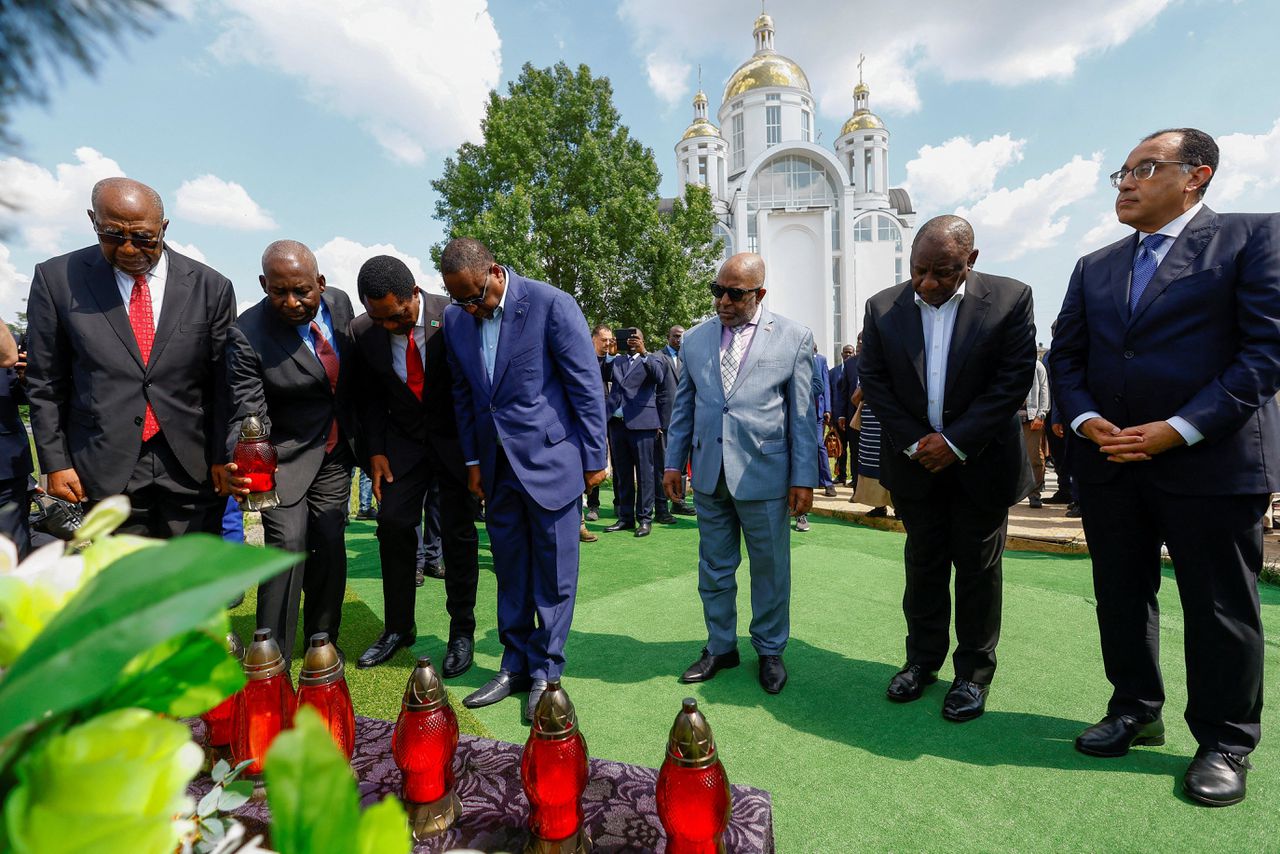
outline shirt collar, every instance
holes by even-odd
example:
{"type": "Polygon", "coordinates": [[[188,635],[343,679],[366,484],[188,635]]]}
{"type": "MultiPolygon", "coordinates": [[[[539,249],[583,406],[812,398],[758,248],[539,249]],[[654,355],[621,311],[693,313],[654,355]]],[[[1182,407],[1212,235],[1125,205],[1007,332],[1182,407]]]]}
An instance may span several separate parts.
{"type": "Polygon", "coordinates": [[[740,329],[745,332],[748,328],[757,326],[759,322],[763,309],[763,304],[758,302],[757,308],[751,319],[736,327],[727,327],[731,332],[735,330],[740,329]]]}
{"type": "MultiPolygon", "coordinates": [[[[942,305],[937,307],[936,310],[940,311],[953,304],[957,304],[963,299],[965,292],[965,286],[966,282],[962,281],[953,295],[949,300],[942,305]]],[[[919,306],[933,308],[917,294],[914,294],[914,302],[919,306]]]]}
{"type": "MultiPolygon", "coordinates": [[[[166,250],[161,253],[158,263],[146,274],[148,278],[148,285],[158,281],[162,283],[167,279],[168,263],[168,251],[166,250]]],[[[128,273],[118,268],[113,267],[116,276],[131,284],[134,280],[133,274],[128,273]]]]}
{"type": "Polygon", "coordinates": [[[511,279],[511,274],[509,270],[504,267],[504,283],[503,292],[498,304],[495,308],[494,313],[496,319],[500,312],[505,310],[505,303],[510,289],[511,279]]]}
{"type": "MultiPolygon", "coordinates": [[[[1185,212],[1153,233],[1163,235],[1169,238],[1170,243],[1175,240],[1185,228],[1188,223],[1198,214],[1203,206],[1203,202],[1199,201],[1185,212]]],[[[1147,233],[1139,231],[1139,242],[1151,235],[1147,233]]]]}

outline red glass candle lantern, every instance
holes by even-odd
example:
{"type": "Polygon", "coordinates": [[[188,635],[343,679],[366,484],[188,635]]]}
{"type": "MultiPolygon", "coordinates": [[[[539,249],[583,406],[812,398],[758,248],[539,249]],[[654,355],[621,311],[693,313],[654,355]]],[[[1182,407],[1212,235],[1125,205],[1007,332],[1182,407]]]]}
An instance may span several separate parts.
{"type": "Polygon", "coordinates": [[[588,781],[588,756],[586,742],[579,728],[574,707],[558,680],[550,680],[535,708],[530,736],[523,751],[521,769],[523,786],[531,808],[529,823],[532,836],[525,850],[527,854],[566,854],[591,851],[592,845],[583,825],[584,815],[581,800],[588,781]]]}
{"type": "Polygon", "coordinates": [[[724,834],[730,821],[731,797],[727,776],[719,759],[711,729],[693,698],[686,698],[670,732],[667,754],[659,773],[656,792],[657,810],[667,836],[666,854],[721,854],[725,851],[724,834]]]}
{"type": "Polygon", "coordinates": [[[335,742],[349,761],[353,753],[355,734],[355,715],[349,688],[345,680],[343,661],[327,633],[322,632],[311,636],[300,674],[297,701],[298,706],[305,704],[314,707],[324,720],[335,742]]]}
{"type": "MultiPolygon", "coordinates": [[[[233,694],[212,709],[200,716],[206,726],[206,745],[215,752],[229,751],[234,735],[234,711],[236,694],[233,694]]],[[[241,665],[245,656],[245,650],[238,636],[233,632],[227,632],[226,641],[230,653],[241,665]]]]}
{"type": "Polygon", "coordinates": [[[406,806],[414,839],[421,842],[448,830],[461,814],[461,804],[456,794],[453,762],[459,739],[457,718],[448,701],[448,696],[428,657],[420,657],[408,681],[402,703],[402,710],[395,725],[392,743],[393,757],[403,776],[402,798],[406,806]]]}
{"type": "Polygon", "coordinates": [[[257,511],[274,508],[279,505],[274,478],[277,465],[277,451],[269,439],[269,434],[261,419],[256,416],[249,416],[243,420],[239,439],[235,447],[232,461],[236,467],[236,476],[249,478],[249,493],[240,504],[244,510],[257,511]]]}
{"type": "Polygon", "coordinates": [[[235,733],[232,745],[233,756],[236,762],[253,759],[246,771],[250,774],[261,774],[267,750],[278,733],[291,726],[295,705],[295,693],[280,650],[269,629],[261,628],[255,631],[253,641],[245,655],[243,666],[247,680],[245,687],[236,695],[235,716],[235,733]]]}

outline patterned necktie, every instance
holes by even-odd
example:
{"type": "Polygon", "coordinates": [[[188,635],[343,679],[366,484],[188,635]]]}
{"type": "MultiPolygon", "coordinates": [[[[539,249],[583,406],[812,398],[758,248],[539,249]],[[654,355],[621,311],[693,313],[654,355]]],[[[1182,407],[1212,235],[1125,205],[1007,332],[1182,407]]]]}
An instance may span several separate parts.
{"type": "Polygon", "coordinates": [[[425,375],[423,362],[416,345],[414,333],[412,329],[408,335],[406,351],[406,382],[409,388],[420,401],[423,397],[425,381],[425,375]]]}
{"type": "MultiPolygon", "coordinates": [[[[129,303],[129,319],[140,353],[144,366],[148,363],[155,337],[153,308],[146,274],[135,275],[129,303]]],[[[160,426],[149,401],[146,406],[142,430],[142,441],[148,441],[160,432],[160,426]]]]}
{"type": "MultiPolygon", "coordinates": [[[[322,365],[330,384],[331,392],[336,393],[339,374],[339,364],[337,354],[324,336],[319,324],[313,320],[310,325],[310,331],[317,357],[322,365]]],[[[338,444],[339,432],[338,424],[335,416],[331,423],[325,446],[325,453],[331,453],[338,444]]]]}
{"type": "Polygon", "coordinates": [[[721,364],[721,375],[724,394],[728,395],[735,382],[744,348],[745,332],[749,324],[744,323],[731,329],[731,339],[729,347],[722,353],[721,364]]]}
{"type": "Polygon", "coordinates": [[[1153,278],[1158,266],[1158,261],[1155,253],[1168,237],[1162,234],[1152,234],[1145,238],[1141,243],[1133,264],[1129,298],[1130,317],[1133,315],[1145,290],[1153,278]]]}

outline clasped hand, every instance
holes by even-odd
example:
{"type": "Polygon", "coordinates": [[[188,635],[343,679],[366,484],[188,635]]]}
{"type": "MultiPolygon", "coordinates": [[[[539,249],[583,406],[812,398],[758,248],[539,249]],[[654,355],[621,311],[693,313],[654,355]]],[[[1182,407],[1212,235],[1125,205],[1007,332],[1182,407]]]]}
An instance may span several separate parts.
{"type": "Polygon", "coordinates": [[[1147,461],[1156,455],[1186,443],[1181,434],[1166,421],[1155,421],[1122,429],[1099,416],[1087,420],[1080,427],[1080,433],[1099,446],[1099,452],[1107,456],[1108,461],[1119,463],[1147,461]]]}
{"type": "Polygon", "coordinates": [[[939,433],[931,433],[920,439],[914,452],[909,458],[918,462],[927,470],[932,473],[938,473],[957,461],[958,457],[944,437],[939,433]]]}

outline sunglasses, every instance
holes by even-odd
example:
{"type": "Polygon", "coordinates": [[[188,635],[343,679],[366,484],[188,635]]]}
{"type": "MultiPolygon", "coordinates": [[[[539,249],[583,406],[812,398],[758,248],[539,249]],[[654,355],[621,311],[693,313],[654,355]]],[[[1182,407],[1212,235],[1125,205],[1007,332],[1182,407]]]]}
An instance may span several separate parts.
{"type": "Polygon", "coordinates": [[[163,240],[162,234],[154,237],[146,235],[127,233],[110,232],[95,229],[95,233],[102,242],[117,246],[122,246],[127,242],[133,244],[135,248],[143,250],[151,250],[157,248],[163,240]]]}
{"type": "Polygon", "coordinates": [[[486,299],[488,285],[491,277],[491,273],[486,273],[485,283],[480,294],[475,297],[464,299],[457,299],[450,296],[450,301],[453,306],[463,307],[479,305],[486,299]]]}
{"type": "Polygon", "coordinates": [[[709,289],[715,299],[719,299],[727,294],[732,302],[741,302],[747,295],[761,289],[757,288],[744,289],[724,287],[713,281],[709,286],[709,289]]]}

